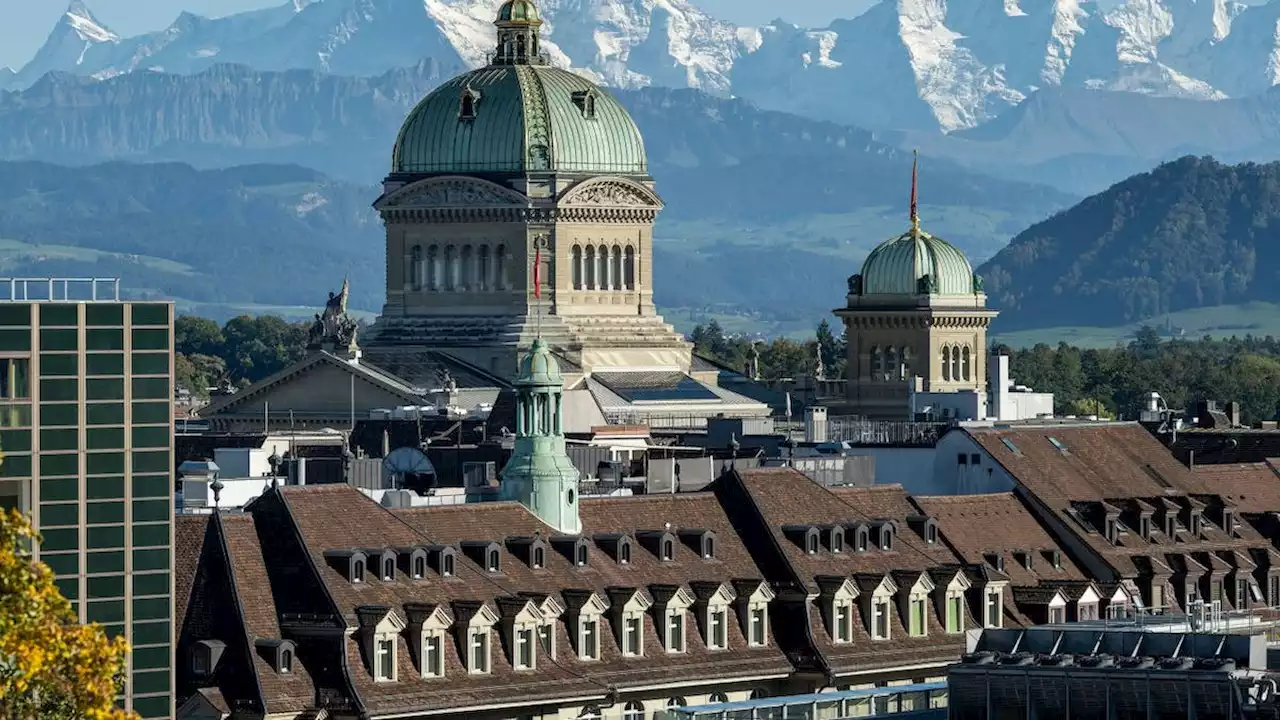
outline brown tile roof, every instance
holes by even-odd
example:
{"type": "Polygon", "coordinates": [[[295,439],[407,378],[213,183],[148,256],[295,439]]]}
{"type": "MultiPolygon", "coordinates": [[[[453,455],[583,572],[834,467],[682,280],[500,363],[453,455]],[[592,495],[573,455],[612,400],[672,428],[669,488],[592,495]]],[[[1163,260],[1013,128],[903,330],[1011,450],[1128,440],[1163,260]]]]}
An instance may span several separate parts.
{"type": "Polygon", "coordinates": [[[1165,446],[1137,423],[1112,423],[1095,425],[968,428],[967,432],[1049,511],[1055,513],[1064,527],[1079,537],[1118,574],[1115,578],[1094,578],[1101,582],[1136,578],[1143,567],[1156,572],[1167,571],[1168,554],[1241,550],[1271,545],[1250,524],[1241,522],[1231,535],[1205,518],[1199,538],[1187,531],[1185,520],[1191,507],[1222,506],[1223,499],[1213,494],[1210,484],[1176,460],[1165,446]],[[1163,514],[1165,506],[1182,515],[1175,538],[1166,537],[1156,517],[1149,538],[1143,538],[1137,528],[1140,511],[1153,509],[1163,514]],[[1103,534],[1107,512],[1119,513],[1119,541],[1113,545],[1103,534]]]}
{"type": "MultiPolygon", "coordinates": [[[[585,499],[580,503],[585,536],[651,531],[699,529],[715,533],[715,558],[707,560],[678,540],[673,562],[663,563],[640,542],[633,542],[631,564],[620,566],[597,542],[589,542],[589,565],[578,568],[553,539],[557,534],[520,504],[497,502],[388,511],[351,487],[336,485],[283,489],[282,497],[329,595],[350,624],[355,625],[355,609],[363,604],[400,608],[409,603],[450,605],[462,600],[494,601],[527,593],[560,598],[565,591],[580,589],[605,594],[609,588],[633,588],[646,594],[651,586],[706,581],[723,583],[764,578],[734,532],[714,494],[657,496],[620,499],[585,499]],[[354,584],[325,557],[326,550],[417,547],[461,544],[478,541],[495,542],[500,551],[500,572],[488,573],[463,550],[456,553],[456,575],[445,579],[430,571],[424,579],[381,580],[372,562],[364,583],[354,584]],[[538,537],[547,542],[543,568],[534,569],[508,540],[538,537]]],[[[536,671],[515,671],[496,633],[490,675],[468,675],[451,632],[446,634],[447,662],[444,680],[418,679],[407,643],[398,643],[400,679],[394,683],[375,682],[365,667],[357,640],[347,642],[349,673],[356,692],[370,712],[383,713],[557,699],[604,697],[608,688],[697,678],[724,679],[788,675],[793,667],[772,641],[766,648],[749,648],[737,622],[729,622],[729,651],[708,651],[690,616],[686,653],[666,654],[653,622],[646,622],[643,658],[623,658],[605,617],[601,635],[601,660],[579,661],[564,621],[556,624],[556,661],[539,658],[536,671]]]]}
{"type": "MultiPolygon", "coordinates": [[[[933,569],[958,574],[961,559],[942,543],[929,544],[908,524],[908,518],[920,515],[901,486],[889,485],[864,488],[827,489],[790,468],[741,470],[736,474],[794,574],[811,592],[820,589],[816,579],[821,576],[852,577],[866,582],[877,576],[891,575],[898,582],[933,569]],[[846,533],[846,551],[838,554],[824,550],[810,555],[784,528],[799,525],[819,526],[870,522],[889,519],[897,525],[892,550],[885,552],[874,547],[874,540],[866,552],[856,552],[853,533],[846,533]]],[[[933,602],[929,603],[927,636],[909,637],[905,620],[896,604],[891,615],[890,640],[872,640],[861,603],[854,603],[854,642],[843,644],[834,643],[821,609],[810,604],[810,635],[835,673],[846,674],[905,664],[918,664],[953,660],[963,649],[964,635],[948,635],[933,602]]]]}
{"type": "Polygon", "coordinates": [[[314,688],[306,663],[301,658],[294,662],[291,674],[281,674],[276,672],[269,655],[257,645],[258,641],[276,641],[283,640],[261,546],[253,515],[222,515],[223,538],[228,552],[244,626],[253,655],[254,667],[269,712],[300,712],[313,704],[314,688]]]}
{"type": "Polygon", "coordinates": [[[1087,577],[1018,498],[1011,493],[913,497],[915,503],[927,514],[936,518],[945,541],[968,563],[980,564],[988,561],[989,554],[1000,554],[1004,559],[1004,571],[1014,586],[1029,587],[1038,585],[1041,580],[1083,580],[1087,577]],[[1061,567],[1056,569],[1047,554],[1057,550],[1061,567]],[[1029,554],[1031,568],[1027,570],[1023,553],[1029,554]]]}
{"type": "Polygon", "coordinates": [[[175,633],[180,635],[185,622],[193,586],[196,579],[197,568],[203,551],[210,515],[179,515],[175,518],[173,559],[174,567],[174,585],[175,633]]]}
{"type": "Polygon", "coordinates": [[[1222,496],[1235,504],[1241,511],[1251,513],[1280,512],[1280,460],[1270,459],[1263,462],[1196,465],[1193,471],[1207,489],[1222,496]]]}

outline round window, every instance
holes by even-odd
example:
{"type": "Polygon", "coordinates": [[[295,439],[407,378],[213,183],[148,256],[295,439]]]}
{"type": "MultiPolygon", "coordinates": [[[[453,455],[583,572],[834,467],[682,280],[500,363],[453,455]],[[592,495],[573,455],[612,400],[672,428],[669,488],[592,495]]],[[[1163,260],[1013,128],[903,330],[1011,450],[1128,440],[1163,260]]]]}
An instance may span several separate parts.
{"type": "Polygon", "coordinates": [[[567,501],[570,505],[574,503],[575,495],[574,490],[571,488],[567,490],[567,501]]]}

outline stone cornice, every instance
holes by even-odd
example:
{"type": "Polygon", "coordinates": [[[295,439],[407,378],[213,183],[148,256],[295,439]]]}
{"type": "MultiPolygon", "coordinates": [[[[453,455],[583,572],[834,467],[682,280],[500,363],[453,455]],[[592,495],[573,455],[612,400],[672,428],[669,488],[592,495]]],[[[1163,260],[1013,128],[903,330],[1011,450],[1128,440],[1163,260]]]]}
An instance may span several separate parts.
{"type": "Polygon", "coordinates": [[[380,209],[384,222],[406,224],[441,223],[485,223],[502,222],[519,223],[542,222],[580,222],[630,224],[655,222],[658,212],[658,208],[590,207],[509,207],[396,208],[392,207],[380,209]]]}

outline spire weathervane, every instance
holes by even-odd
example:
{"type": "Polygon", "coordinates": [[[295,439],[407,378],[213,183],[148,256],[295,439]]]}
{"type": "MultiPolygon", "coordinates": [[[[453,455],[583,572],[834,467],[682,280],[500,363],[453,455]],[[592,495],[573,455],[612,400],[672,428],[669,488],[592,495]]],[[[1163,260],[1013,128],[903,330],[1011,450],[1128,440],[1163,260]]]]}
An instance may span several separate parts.
{"type": "Polygon", "coordinates": [[[919,232],[918,201],[918,150],[914,150],[911,182],[910,205],[910,214],[911,228],[912,232],[919,232]]]}

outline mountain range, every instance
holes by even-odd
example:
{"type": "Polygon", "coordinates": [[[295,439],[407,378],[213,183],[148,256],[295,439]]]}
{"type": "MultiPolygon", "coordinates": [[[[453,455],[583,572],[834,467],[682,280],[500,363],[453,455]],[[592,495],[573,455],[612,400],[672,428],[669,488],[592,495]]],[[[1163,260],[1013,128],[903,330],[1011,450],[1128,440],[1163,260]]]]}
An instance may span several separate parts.
{"type": "MultiPolygon", "coordinates": [[[[976,127],[1048,88],[1110,90],[1164,97],[1218,99],[1259,94],[1280,81],[1280,0],[1250,6],[1229,0],[1131,0],[1106,10],[1089,0],[882,0],[857,17],[836,20],[824,28],[803,28],[778,21],[760,27],[742,26],[715,19],[687,0],[541,0],[550,60],[618,88],[660,87],[687,88],[748,99],[758,105],[875,130],[954,130],[976,127]]],[[[351,76],[376,75],[429,58],[447,73],[482,64],[492,47],[496,0],[295,0],[277,7],[213,20],[185,13],[165,30],[124,39],[98,20],[81,0],[74,0],[34,59],[0,84],[25,89],[53,70],[100,78],[155,70],[183,74],[198,73],[217,63],[238,63],[262,70],[306,69],[351,76]]]]}
{"type": "MultiPolygon", "coordinates": [[[[664,307],[752,315],[768,323],[825,314],[870,247],[905,228],[911,156],[875,140],[871,133],[833,123],[810,120],[691,90],[647,88],[616,92],[645,135],[651,171],[667,204],[656,232],[657,296],[664,307]],[[772,268],[767,283],[758,280],[764,266],[772,268]]],[[[297,185],[280,200],[286,216],[317,185],[335,187],[344,207],[364,198],[359,232],[345,219],[332,232],[349,234],[349,248],[333,258],[359,252],[366,263],[383,254],[376,217],[368,208],[388,167],[396,133],[409,108],[441,78],[442,67],[426,62],[374,78],[343,77],[311,71],[260,72],[241,66],[215,66],[194,76],[136,72],[101,81],[51,73],[24,92],[0,93],[0,159],[82,166],[116,161],[182,163],[209,170],[243,165],[292,164],[314,168],[305,182],[255,182],[253,186],[297,185]]],[[[992,255],[1018,230],[1075,201],[1076,197],[1040,185],[992,178],[926,157],[922,172],[922,209],[931,230],[950,238],[977,259],[992,255]]],[[[240,296],[245,304],[305,305],[322,296],[330,280],[317,271],[280,285],[251,281],[237,267],[262,245],[240,248],[237,262],[224,264],[202,254],[236,241],[239,231],[228,229],[228,239],[195,252],[165,233],[159,244],[168,251],[143,253],[191,268],[189,272],[209,278],[217,292],[183,275],[156,277],[156,265],[124,268],[132,289],[158,288],[192,302],[229,302],[240,296]]],[[[109,233],[134,238],[133,218],[117,209],[138,206],[138,212],[155,212],[155,201],[133,201],[124,187],[122,197],[73,199],[98,210],[100,231],[90,234],[94,251],[117,252],[109,233]]],[[[0,237],[30,245],[58,242],[80,246],[74,235],[9,218],[15,208],[27,211],[16,195],[8,211],[0,205],[0,237]]],[[[72,194],[43,195],[36,206],[56,224],[59,204],[72,194]]],[[[3,168],[17,188],[28,165],[16,162],[3,168]]],[[[381,288],[380,262],[359,283],[368,288],[381,288]]],[[[312,267],[313,257],[299,238],[297,267],[312,267]]],[[[270,266],[290,267],[292,254],[273,250],[270,266]]],[[[360,300],[362,309],[376,310],[382,302],[371,289],[360,300]]],[[[141,181],[148,187],[169,181],[161,174],[141,181]]],[[[145,177],[145,164],[120,178],[145,177]]],[[[229,188],[218,196],[229,202],[238,195],[229,188]]],[[[247,168],[234,177],[255,177],[247,168]]]]}
{"type": "Polygon", "coordinates": [[[1198,307],[1237,305],[1254,301],[1277,302],[1280,294],[1280,163],[1227,165],[1209,158],[1186,157],[1134,176],[1022,232],[977,271],[984,276],[990,302],[1002,311],[997,323],[1000,333],[1030,328],[1119,325],[1198,307]]]}

